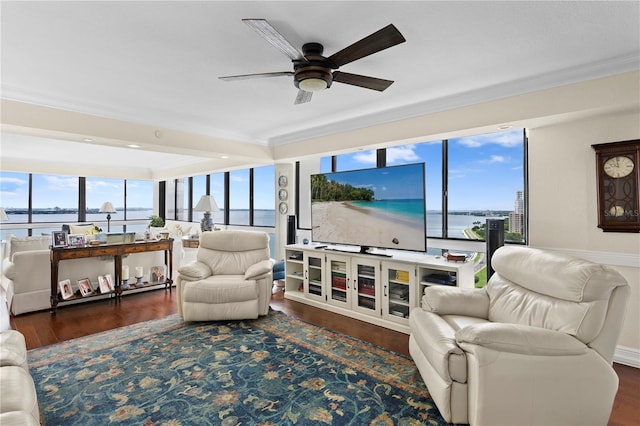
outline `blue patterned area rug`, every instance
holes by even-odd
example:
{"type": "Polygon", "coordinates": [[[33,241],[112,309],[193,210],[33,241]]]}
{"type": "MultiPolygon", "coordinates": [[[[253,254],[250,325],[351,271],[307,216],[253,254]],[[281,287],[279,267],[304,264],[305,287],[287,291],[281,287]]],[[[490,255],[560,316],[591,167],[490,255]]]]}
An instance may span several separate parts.
{"type": "Polygon", "coordinates": [[[105,425],[116,424],[139,425],[296,425],[319,424],[350,425],[445,425],[430,397],[413,362],[406,357],[272,310],[268,315],[257,320],[202,323],[185,323],[176,315],[109,331],[29,351],[28,359],[37,390],[40,406],[46,425],[105,425]]]}

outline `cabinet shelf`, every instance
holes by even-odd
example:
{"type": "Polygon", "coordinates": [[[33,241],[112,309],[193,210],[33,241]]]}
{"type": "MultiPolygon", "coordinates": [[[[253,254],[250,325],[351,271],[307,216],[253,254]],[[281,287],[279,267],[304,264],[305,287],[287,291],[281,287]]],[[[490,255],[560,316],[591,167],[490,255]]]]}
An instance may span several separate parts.
{"type": "Polygon", "coordinates": [[[422,294],[427,286],[447,284],[451,286],[474,287],[473,262],[451,263],[439,257],[414,252],[410,253],[392,250],[386,252],[390,257],[382,258],[360,253],[338,253],[321,251],[301,244],[287,245],[285,255],[287,271],[286,286],[284,297],[361,320],[403,332],[409,333],[409,321],[411,310],[421,304],[422,294]],[[293,254],[297,259],[290,259],[293,254]],[[301,286],[303,291],[296,291],[301,286]]]}

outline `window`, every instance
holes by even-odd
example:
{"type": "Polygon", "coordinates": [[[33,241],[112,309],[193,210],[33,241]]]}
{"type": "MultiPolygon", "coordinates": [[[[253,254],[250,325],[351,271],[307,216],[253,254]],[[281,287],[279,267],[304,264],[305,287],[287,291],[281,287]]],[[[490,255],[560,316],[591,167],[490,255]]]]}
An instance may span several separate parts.
{"type": "Polygon", "coordinates": [[[33,209],[32,222],[78,222],[78,186],[79,178],[70,176],[46,175],[32,174],[32,207],[33,209]]]}
{"type": "Polygon", "coordinates": [[[226,204],[224,177],[226,175],[223,173],[216,173],[210,175],[210,193],[214,198],[220,210],[219,212],[212,212],[212,216],[214,223],[224,223],[224,212],[226,204]]]}
{"type": "MultiPolygon", "coordinates": [[[[29,192],[29,174],[25,173],[0,172],[0,206],[5,209],[10,221],[3,224],[28,223],[29,192]]],[[[7,234],[13,234],[17,236],[27,236],[27,229],[3,229],[1,235],[1,239],[5,240],[7,234]]]]}
{"type": "Polygon", "coordinates": [[[253,222],[254,226],[275,226],[275,166],[265,166],[254,169],[254,185],[253,202],[254,206],[253,217],[253,222]]]}
{"type": "Polygon", "coordinates": [[[484,239],[484,228],[487,218],[505,218],[505,241],[524,242],[524,134],[522,128],[511,131],[479,135],[448,140],[448,238],[477,238],[484,239]]]}
{"type": "MultiPolygon", "coordinates": [[[[86,222],[93,223],[105,222],[107,218],[107,213],[100,213],[99,211],[103,203],[107,202],[111,202],[117,212],[111,214],[111,219],[120,221],[124,220],[124,180],[120,179],[112,179],[94,178],[86,177],[86,222]]],[[[110,231],[122,231],[122,226],[111,226],[110,231]]]]}
{"type": "MultiPolygon", "coordinates": [[[[229,184],[229,224],[238,225],[249,225],[249,169],[244,169],[242,170],[236,170],[229,172],[230,183],[229,184]]],[[[271,184],[274,185],[274,180],[271,178],[271,184]]]]}
{"type": "MultiPolygon", "coordinates": [[[[207,175],[199,175],[193,177],[193,187],[192,191],[193,197],[192,204],[193,213],[192,217],[194,222],[200,222],[204,216],[204,212],[196,211],[195,208],[201,197],[206,194],[206,183],[207,175]]],[[[216,222],[215,217],[213,214],[214,222],[216,222]]],[[[217,198],[215,202],[218,202],[217,198]]]]}

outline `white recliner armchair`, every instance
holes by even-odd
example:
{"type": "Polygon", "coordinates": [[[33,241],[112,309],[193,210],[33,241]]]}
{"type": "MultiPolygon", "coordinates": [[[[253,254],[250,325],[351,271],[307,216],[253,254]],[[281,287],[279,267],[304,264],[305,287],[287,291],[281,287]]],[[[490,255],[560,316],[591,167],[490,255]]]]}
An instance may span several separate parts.
{"type": "Polygon", "coordinates": [[[421,307],[412,309],[410,317],[410,352],[431,395],[444,419],[449,422],[496,426],[501,425],[607,425],[618,385],[618,378],[612,367],[612,359],[623,320],[630,288],[624,278],[611,268],[579,259],[521,246],[505,246],[497,250],[491,260],[495,272],[484,289],[468,289],[433,286],[425,290],[421,307]]]}
{"type": "Polygon", "coordinates": [[[251,319],[268,313],[273,281],[272,276],[273,263],[269,254],[269,235],[263,232],[245,231],[209,231],[201,234],[197,256],[197,260],[180,267],[176,278],[178,314],[188,321],[251,319]]]}

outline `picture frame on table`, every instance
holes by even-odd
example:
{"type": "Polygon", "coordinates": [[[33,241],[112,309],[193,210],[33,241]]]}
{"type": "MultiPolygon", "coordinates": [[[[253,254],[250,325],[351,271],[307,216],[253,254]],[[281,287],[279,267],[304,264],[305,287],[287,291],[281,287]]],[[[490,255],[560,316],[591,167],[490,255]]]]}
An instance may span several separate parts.
{"type": "Polygon", "coordinates": [[[166,265],[157,265],[151,267],[150,272],[149,283],[154,284],[161,284],[165,283],[166,279],[166,265]]]}
{"type": "Polygon", "coordinates": [[[67,242],[69,246],[75,247],[79,247],[84,246],[85,242],[85,236],[82,234],[69,234],[68,237],[67,242]]]}
{"type": "Polygon", "coordinates": [[[58,284],[60,292],[61,295],[63,300],[67,300],[73,297],[73,291],[70,279],[61,280],[58,284]]]}
{"type": "Polygon", "coordinates": [[[89,278],[84,278],[76,281],[81,294],[84,297],[91,295],[93,292],[93,288],[91,282],[89,278]]]}
{"type": "Polygon", "coordinates": [[[109,293],[113,291],[113,287],[111,277],[109,274],[105,275],[98,276],[99,289],[102,294],[109,293]]]}
{"type": "Polygon", "coordinates": [[[53,231],[52,234],[52,246],[55,247],[63,247],[67,246],[67,232],[63,231],[53,231]]]}

